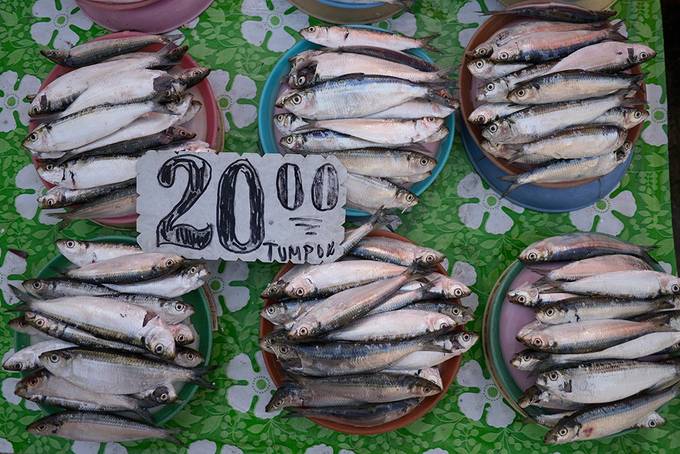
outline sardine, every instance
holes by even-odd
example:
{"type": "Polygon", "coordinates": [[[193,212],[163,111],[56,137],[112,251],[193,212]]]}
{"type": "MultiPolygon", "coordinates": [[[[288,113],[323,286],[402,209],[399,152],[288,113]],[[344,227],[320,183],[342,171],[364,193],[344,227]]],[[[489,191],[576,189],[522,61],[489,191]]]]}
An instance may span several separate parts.
{"type": "Polygon", "coordinates": [[[570,323],[588,320],[609,319],[626,319],[640,315],[669,309],[679,308],[676,299],[661,298],[654,300],[649,300],[606,298],[579,297],[539,307],[536,312],[536,318],[543,323],[550,324],[570,323]]]}
{"type": "Polygon", "coordinates": [[[507,75],[490,81],[480,87],[476,99],[481,102],[502,103],[508,103],[507,95],[519,84],[533,79],[548,73],[550,69],[554,66],[554,62],[547,62],[530,66],[507,75]]]}
{"type": "Polygon", "coordinates": [[[347,182],[347,206],[350,208],[355,208],[370,212],[374,212],[376,209],[383,208],[388,209],[395,208],[405,211],[411,208],[417,204],[419,200],[417,196],[409,191],[398,186],[388,181],[382,179],[353,174],[349,174],[347,182]]]}
{"type": "Polygon", "coordinates": [[[469,115],[468,120],[475,124],[485,124],[495,120],[509,115],[513,113],[527,108],[526,106],[516,105],[505,103],[490,103],[486,104],[483,104],[478,107],[469,115]]]}
{"type": "Polygon", "coordinates": [[[601,71],[608,72],[622,71],[636,65],[641,64],[655,57],[657,52],[647,46],[642,44],[613,41],[606,41],[582,48],[565,57],[554,65],[550,71],[555,72],[578,69],[588,71],[597,72],[601,71]]]}
{"type": "Polygon", "coordinates": [[[356,245],[361,240],[374,230],[391,222],[392,218],[391,216],[386,214],[382,208],[376,211],[370,218],[354,229],[346,229],[345,232],[343,241],[340,246],[343,252],[343,255],[347,255],[356,245]]]}
{"type": "Polygon", "coordinates": [[[652,270],[651,265],[645,261],[637,257],[625,254],[613,254],[588,258],[572,262],[559,268],[553,270],[544,275],[544,279],[553,281],[557,280],[568,281],[572,281],[598,274],[616,271],[641,270],[652,270]]]}
{"type": "Polygon", "coordinates": [[[616,15],[615,11],[607,9],[599,10],[592,10],[573,4],[558,2],[544,2],[535,4],[522,4],[508,7],[504,9],[491,12],[491,15],[503,15],[524,16],[554,21],[562,21],[576,23],[588,23],[604,21],[616,15]]]}
{"type": "Polygon", "coordinates": [[[43,49],[39,52],[45,57],[57,64],[69,67],[75,68],[92,65],[98,63],[115,56],[126,54],[137,51],[152,44],[161,44],[165,45],[170,42],[169,38],[165,36],[148,34],[150,35],[132,36],[128,37],[91,41],[70,48],[66,50],[56,49],[43,49]]]}
{"type": "Polygon", "coordinates": [[[446,300],[427,300],[423,301],[417,301],[404,306],[404,309],[434,312],[438,312],[447,316],[453,320],[456,326],[463,325],[474,319],[472,311],[468,308],[459,304],[456,304],[446,300]]]}
{"type": "Polygon", "coordinates": [[[107,283],[104,285],[120,293],[137,293],[165,298],[175,298],[197,289],[205,283],[205,278],[209,273],[204,265],[186,265],[177,272],[155,279],[127,284],[113,284],[107,283]]]}
{"type": "Polygon", "coordinates": [[[5,370],[12,371],[24,371],[38,368],[40,365],[39,356],[45,352],[77,347],[72,343],[59,340],[49,340],[33,344],[18,351],[13,354],[3,362],[2,366],[5,370]]]}
{"type": "Polygon", "coordinates": [[[541,389],[534,385],[525,390],[518,400],[517,402],[520,408],[526,408],[532,406],[554,410],[569,411],[578,410],[584,408],[584,405],[566,400],[553,395],[549,392],[541,389]]]}
{"type": "Polygon", "coordinates": [[[51,278],[49,279],[32,279],[21,282],[23,289],[31,295],[39,299],[49,299],[67,296],[108,296],[117,293],[112,290],[96,284],[92,284],[69,279],[57,278],[51,278]]]}
{"type": "Polygon", "coordinates": [[[20,316],[10,320],[8,323],[9,328],[13,330],[18,333],[26,334],[32,337],[36,336],[39,337],[41,336],[44,337],[44,333],[37,329],[27,322],[24,316],[20,316]]]}
{"type": "Polygon", "coordinates": [[[404,266],[410,266],[414,264],[430,267],[444,260],[445,256],[441,252],[408,242],[384,237],[370,237],[362,239],[352,250],[351,254],[358,257],[386,262],[404,266]]]}
{"type": "Polygon", "coordinates": [[[511,303],[520,304],[529,307],[533,307],[545,305],[572,298],[578,296],[570,293],[545,293],[548,287],[521,286],[508,292],[506,296],[511,303]]]}
{"type": "Polygon", "coordinates": [[[66,271],[65,275],[70,278],[92,283],[109,283],[118,284],[133,283],[159,277],[172,272],[184,264],[184,258],[176,254],[160,253],[141,253],[98,261],[84,265],[78,268],[66,271]]]}
{"type": "Polygon", "coordinates": [[[412,352],[389,366],[390,370],[402,370],[419,369],[435,367],[446,361],[462,354],[469,350],[478,341],[479,337],[477,334],[470,332],[461,332],[452,334],[455,341],[449,348],[447,352],[423,351],[412,352]]]}
{"type": "Polygon", "coordinates": [[[343,164],[349,173],[381,178],[411,177],[429,174],[437,164],[436,160],[420,152],[401,149],[390,150],[372,149],[361,149],[357,150],[349,150],[326,153],[323,155],[333,155],[343,164]]]}
{"type": "Polygon", "coordinates": [[[546,427],[553,427],[561,420],[573,414],[576,411],[564,411],[566,412],[550,413],[545,413],[539,414],[531,418],[539,424],[546,427]]]}
{"type": "Polygon", "coordinates": [[[642,123],[648,118],[649,114],[647,111],[641,108],[627,107],[617,107],[606,112],[602,115],[591,122],[592,125],[597,125],[602,124],[607,125],[611,125],[628,130],[642,123]]]}
{"type": "Polygon", "coordinates": [[[334,407],[334,406],[314,408],[300,407],[288,407],[294,412],[304,416],[322,419],[357,427],[371,427],[387,423],[400,418],[411,412],[423,400],[420,398],[413,398],[394,402],[360,405],[362,406],[346,406],[334,407]]]}
{"type": "Polygon", "coordinates": [[[38,202],[42,209],[47,209],[60,208],[78,204],[85,204],[94,201],[120,189],[124,189],[135,184],[135,180],[131,179],[123,182],[104,185],[86,189],[71,189],[55,186],[48,190],[47,193],[38,197],[38,202]]]}
{"type": "Polygon", "coordinates": [[[319,26],[312,26],[300,30],[300,34],[307,40],[314,43],[325,47],[336,48],[341,48],[353,46],[360,46],[375,47],[398,51],[416,48],[421,48],[429,50],[434,50],[429,43],[435,36],[419,38],[411,38],[397,33],[380,30],[339,26],[331,26],[327,27],[319,26]]]}
{"type": "Polygon", "coordinates": [[[378,143],[365,140],[328,130],[315,130],[299,133],[295,133],[282,137],[279,142],[281,146],[289,150],[297,152],[334,152],[340,150],[345,150],[371,148],[383,148],[394,149],[392,145],[378,143]]]}
{"type": "Polygon", "coordinates": [[[144,253],[137,244],[130,244],[75,240],[71,239],[65,239],[63,240],[57,240],[55,243],[60,253],[66,257],[71,262],[79,267],[100,261],[104,261],[125,256],[144,253]]]}
{"type": "Polygon", "coordinates": [[[78,219],[87,219],[108,218],[123,217],[137,214],[136,207],[136,202],[138,195],[136,190],[136,186],[128,186],[127,188],[121,189],[114,192],[78,206],[69,208],[67,212],[50,213],[50,215],[66,221],[78,219]]]}
{"type": "Polygon", "coordinates": [[[531,63],[497,63],[487,59],[479,58],[466,63],[467,68],[473,76],[483,80],[488,80],[500,78],[512,73],[523,69],[529,66],[531,63]]]}
{"type": "Polygon", "coordinates": [[[533,243],[524,249],[518,256],[521,261],[528,264],[534,263],[578,260],[605,255],[621,254],[632,255],[651,263],[654,261],[647,252],[654,248],[636,245],[607,234],[597,233],[583,233],[579,232],[546,238],[533,243]]]}
{"type": "Polygon", "coordinates": [[[41,178],[57,186],[70,189],[85,189],[110,184],[120,183],[137,178],[136,167],[139,156],[129,156],[121,155],[119,156],[95,157],[72,160],[60,165],[42,162],[38,165],[37,170],[41,178]]]}
{"type": "MultiPolygon", "coordinates": [[[[344,46],[337,50],[328,49],[319,51],[320,53],[327,52],[345,52],[370,56],[384,60],[409,66],[422,71],[433,72],[439,71],[439,68],[434,64],[414,55],[405,52],[392,50],[383,47],[351,46],[344,46]]],[[[313,57],[315,53],[308,56],[313,57]]],[[[305,65],[309,58],[306,58],[305,65]]]]}
{"type": "Polygon", "coordinates": [[[357,119],[322,120],[310,122],[308,127],[318,129],[326,129],[353,136],[363,140],[397,146],[401,144],[423,142],[437,131],[443,124],[443,119],[430,117],[413,120],[361,118],[357,119]]]}
{"type": "Polygon", "coordinates": [[[631,271],[619,271],[604,273],[570,282],[556,282],[552,284],[553,288],[581,295],[595,295],[626,298],[654,298],[664,295],[675,295],[680,294],[680,278],[672,275],[655,271],[644,271],[635,270],[631,271]]]}
{"type": "Polygon", "coordinates": [[[415,119],[427,117],[442,118],[447,117],[456,111],[459,107],[458,101],[453,100],[447,105],[427,100],[417,100],[409,101],[381,112],[375,113],[367,116],[366,118],[387,119],[415,119]]]}
{"type": "Polygon", "coordinates": [[[290,134],[294,131],[298,129],[308,125],[308,122],[301,118],[291,113],[286,113],[274,114],[273,121],[276,128],[281,134],[285,136],[290,134]]]}
{"type": "Polygon", "coordinates": [[[187,368],[193,368],[197,367],[202,364],[205,360],[202,354],[198,351],[190,348],[184,347],[180,347],[177,351],[176,355],[173,361],[176,365],[187,368]]]}

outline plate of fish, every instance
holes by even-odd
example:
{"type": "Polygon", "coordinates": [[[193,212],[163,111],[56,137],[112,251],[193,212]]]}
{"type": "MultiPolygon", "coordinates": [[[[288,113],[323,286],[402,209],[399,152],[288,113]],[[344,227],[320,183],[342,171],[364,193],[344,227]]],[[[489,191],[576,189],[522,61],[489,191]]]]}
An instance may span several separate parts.
{"type": "Polygon", "coordinates": [[[267,405],[267,411],[284,410],[291,415],[304,416],[318,424],[336,431],[352,434],[378,434],[404,427],[426,414],[443,397],[458,371],[462,354],[473,346],[479,338],[476,334],[464,330],[464,325],[473,319],[472,312],[460,303],[459,299],[471,293],[467,287],[447,276],[440,263],[444,256],[435,250],[416,245],[405,238],[384,230],[373,230],[380,222],[374,218],[347,233],[343,247],[349,257],[342,261],[314,266],[284,266],[262,294],[265,300],[260,327],[260,342],[267,370],[278,388],[267,405]]]}
{"type": "Polygon", "coordinates": [[[291,3],[309,15],[327,22],[338,24],[351,24],[376,22],[396,15],[412,6],[415,0],[386,0],[382,1],[378,0],[292,0],[291,3]]]}
{"type": "Polygon", "coordinates": [[[202,287],[208,273],[204,264],[189,261],[171,254],[143,253],[130,237],[103,237],[94,241],[58,240],[57,246],[61,253],[46,265],[35,278],[27,280],[12,290],[23,303],[14,307],[21,315],[8,323],[15,332],[15,353],[4,360],[3,369],[22,372],[23,377],[14,390],[18,396],[39,404],[48,415],[29,425],[27,430],[36,435],[53,435],[76,440],[105,442],[160,438],[175,442],[177,433],[160,427],[180,411],[194,395],[199,387],[213,388],[206,378],[212,347],[211,312],[202,287]]]}
{"type": "Polygon", "coordinates": [[[477,31],[467,47],[460,71],[461,114],[464,122],[463,137],[467,152],[473,164],[491,187],[515,203],[538,211],[571,211],[591,204],[611,191],[621,179],[632,159],[633,149],[646,117],[644,80],[640,65],[656,55],[655,51],[642,43],[627,43],[623,21],[613,18],[614,12],[588,10],[571,4],[531,2],[492,12],[491,16],[477,31]]]}
{"type": "Polygon", "coordinates": [[[494,380],[503,396],[517,411],[549,429],[545,436],[545,443],[558,444],[609,437],[635,428],[654,428],[666,422],[657,410],[680,393],[680,388],[674,385],[680,372],[680,364],[670,356],[680,345],[680,278],[663,272],[649,254],[649,247],[632,244],[604,234],[576,233],[544,239],[529,245],[499,279],[490,296],[484,316],[483,339],[484,352],[494,380]]]}
{"type": "Polygon", "coordinates": [[[109,226],[134,227],[136,218],[135,164],[146,150],[209,151],[221,150],[223,143],[222,118],[206,77],[210,70],[199,66],[186,54],[188,47],[174,45],[168,37],[128,32],[107,35],[67,50],[42,50],[43,55],[58,64],[43,83],[29,110],[32,119],[28,135],[23,144],[30,152],[38,173],[49,191],[39,197],[39,205],[45,209],[67,209],[50,215],[67,221],[78,219],[92,219],[109,226]]]}
{"type": "Polygon", "coordinates": [[[454,115],[459,103],[451,98],[447,90],[450,84],[446,73],[434,65],[423,49],[429,48],[429,38],[412,38],[369,27],[314,26],[301,30],[304,40],[297,43],[278,61],[265,84],[258,109],[258,127],[261,147],[265,153],[292,153],[334,155],[344,164],[350,175],[348,181],[347,212],[348,216],[365,216],[382,207],[404,211],[418,203],[418,196],[430,186],[447,161],[453,141],[455,128],[454,115]]]}

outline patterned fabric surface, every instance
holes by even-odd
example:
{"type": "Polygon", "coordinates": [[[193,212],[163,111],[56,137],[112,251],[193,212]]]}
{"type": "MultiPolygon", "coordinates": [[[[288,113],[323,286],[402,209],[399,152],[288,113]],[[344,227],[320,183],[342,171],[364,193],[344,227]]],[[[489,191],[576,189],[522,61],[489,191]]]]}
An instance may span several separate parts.
{"type": "MultiPolygon", "coordinates": [[[[466,354],[458,377],[445,396],[430,414],[406,428],[380,436],[348,436],[323,429],[304,419],[280,418],[264,409],[273,389],[258,348],[258,313],[262,305],[258,295],[277,270],[277,265],[213,262],[210,286],[219,301],[219,330],[215,335],[212,379],[219,389],[200,392],[167,426],[181,430],[182,447],[162,442],[96,444],[30,436],[23,428],[42,414],[34,403],[23,401],[12,394],[19,375],[0,371],[0,452],[42,453],[73,452],[78,454],[141,452],[224,454],[267,452],[321,454],[380,452],[400,452],[432,454],[494,452],[641,452],[650,453],[677,452],[680,446],[680,399],[661,411],[668,423],[659,429],[639,431],[602,441],[555,447],[543,446],[544,429],[524,422],[501,398],[486,369],[481,343],[466,354]]],[[[470,327],[479,332],[486,299],[497,278],[526,244],[546,236],[573,231],[606,232],[637,243],[657,245],[654,255],[668,271],[675,270],[668,185],[666,97],[661,13],[658,1],[619,0],[615,7],[626,21],[631,41],[646,43],[659,53],[655,60],[644,65],[650,111],[629,172],[613,192],[590,207],[568,214],[539,214],[511,204],[490,191],[472,169],[457,138],[448,164],[416,208],[405,215],[398,232],[421,244],[445,251],[451,273],[476,291],[463,302],[475,310],[477,319],[470,327]]],[[[121,233],[81,220],[60,231],[56,220],[39,211],[35,197],[44,190],[27,154],[19,146],[27,131],[27,95],[34,93],[53,65],[37,53],[41,46],[65,48],[106,33],[81,12],[73,0],[5,0],[0,3],[0,145],[2,160],[0,171],[0,289],[3,309],[17,302],[9,292],[9,284],[34,275],[56,252],[53,241],[64,236],[82,239],[121,233]]],[[[260,91],[274,62],[299,39],[296,29],[319,23],[282,0],[218,0],[198,18],[180,29],[193,57],[201,64],[215,69],[209,77],[225,119],[226,151],[257,151],[256,108],[260,91]]],[[[412,36],[440,35],[433,43],[443,52],[433,55],[441,66],[456,71],[468,39],[485,18],[484,12],[502,7],[496,0],[417,0],[414,10],[376,25],[412,36]]],[[[13,353],[12,334],[4,328],[0,337],[0,356],[13,353]]],[[[14,313],[0,312],[3,325],[14,313]]]]}

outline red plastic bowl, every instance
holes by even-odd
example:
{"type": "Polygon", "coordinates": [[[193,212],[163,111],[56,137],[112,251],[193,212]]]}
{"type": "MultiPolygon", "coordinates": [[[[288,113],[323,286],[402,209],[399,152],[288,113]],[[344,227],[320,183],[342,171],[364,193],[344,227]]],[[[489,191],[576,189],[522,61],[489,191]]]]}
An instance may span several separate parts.
{"type": "MultiPolygon", "coordinates": [[[[388,423],[370,427],[359,427],[335,422],[319,418],[308,418],[319,425],[340,432],[353,435],[368,435],[381,434],[402,428],[421,418],[433,408],[439,400],[443,398],[458,372],[462,359],[462,354],[439,365],[443,389],[439,394],[427,397],[409,413],[402,417],[388,423]]],[[[268,372],[274,383],[278,387],[282,384],[285,378],[285,373],[274,355],[263,350],[264,361],[268,372]]],[[[383,231],[374,231],[367,236],[377,236],[390,238],[403,241],[412,242],[408,239],[394,233],[383,231]]],[[[272,331],[275,325],[261,317],[260,322],[260,340],[272,331]]],[[[278,279],[294,266],[290,263],[283,266],[273,279],[278,279]]],[[[446,276],[446,269],[440,263],[436,271],[446,276]]],[[[276,302],[270,299],[264,299],[265,307],[276,302]]],[[[453,303],[461,303],[456,298],[453,303]]]]}
{"type": "MultiPolygon", "coordinates": [[[[222,114],[218,106],[212,89],[207,79],[188,90],[194,98],[202,103],[203,107],[192,121],[182,126],[197,134],[196,139],[207,142],[216,150],[221,151],[224,143],[224,128],[222,122],[222,114]]],[[[137,215],[130,215],[122,217],[92,219],[96,222],[110,227],[129,228],[135,228],[137,215]]],[[[57,78],[73,70],[72,68],[56,65],[54,69],[50,72],[40,87],[40,91],[57,78]]],[[[126,31],[114,33],[95,38],[95,40],[118,38],[132,36],[143,35],[144,33],[126,31]]],[[[189,55],[185,55],[178,66],[183,69],[188,69],[200,66],[189,55]]],[[[146,51],[154,51],[160,49],[162,45],[154,44],[141,50],[146,51]]],[[[29,123],[29,133],[39,125],[39,121],[33,120],[29,123]]],[[[42,179],[44,185],[49,189],[54,186],[42,179]]],[[[37,158],[31,157],[35,166],[38,162],[37,158]]]]}

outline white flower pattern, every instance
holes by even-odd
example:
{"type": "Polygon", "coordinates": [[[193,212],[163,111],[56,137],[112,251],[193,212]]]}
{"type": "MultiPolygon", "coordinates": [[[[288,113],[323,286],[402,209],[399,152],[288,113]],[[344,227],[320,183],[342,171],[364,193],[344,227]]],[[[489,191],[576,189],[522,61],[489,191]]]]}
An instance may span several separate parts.
{"type": "MultiPolygon", "coordinates": [[[[17,213],[26,219],[34,219],[39,208],[37,197],[46,191],[45,187],[39,177],[32,164],[28,164],[18,172],[15,179],[15,183],[17,188],[30,191],[31,192],[25,192],[17,196],[15,200],[15,206],[17,213]]],[[[57,224],[59,219],[49,215],[47,211],[40,210],[40,214],[38,220],[41,224],[57,224]]],[[[56,211],[51,211],[52,213],[65,211],[61,209],[56,211]]]]}
{"type": "Polygon", "coordinates": [[[26,260],[18,254],[8,250],[0,267],[0,291],[6,304],[13,305],[18,303],[19,301],[10,288],[10,284],[20,286],[22,279],[13,278],[10,276],[16,276],[21,275],[26,272],[26,260]]]}
{"type": "Polygon", "coordinates": [[[472,420],[479,421],[487,404],[489,405],[486,422],[489,426],[500,428],[509,426],[513,421],[515,417],[515,413],[503,400],[497,388],[492,380],[485,378],[480,364],[475,359],[467,362],[461,367],[456,381],[462,386],[478,388],[481,392],[477,393],[466,392],[460,395],[458,399],[458,405],[463,414],[472,420]]]}
{"type": "Polygon", "coordinates": [[[244,353],[239,354],[230,361],[226,368],[227,375],[230,379],[238,381],[245,381],[248,383],[230,386],[227,390],[227,399],[229,404],[236,410],[243,413],[248,412],[251,408],[253,399],[255,399],[254,413],[256,417],[263,419],[268,419],[277,415],[281,411],[271,412],[266,412],[265,407],[275,390],[275,388],[268,374],[264,364],[264,360],[262,352],[258,351],[255,356],[258,369],[258,373],[253,369],[250,358],[244,353]]]}
{"type": "MultiPolygon", "coordinates": [[[[71,451],[75,454],[98,454],[102,443],[82,441],[75,441],[71,447],[71,451]]],[[[128,452],[124,446],[118,443],[105,443],[103,454],[127,454],[128,452]]]]}
{"type": "Polygon", "coordinates": [[[254,104],[246,104],[238,101],[247,100],[254,100],[257,93],[257,89],[254,81],[248,77],[240,74],[236,75],[229,90],[230,74],[222,70],[215,70],[209,74],[208,79],[214,91],[218,104],[224,115],[224,123],[225,131],[229,131],[231,122],[238,128],[243,128],[253,123],[257,117],[257,110],[254,104]]]}
{"type": "MultiPolygon", "coordinates": [[[[477,279],[477,274],[475,268],[467,262],[458,261],[454,263],[451,275],[450,276],[469,287],[475,284],[477,279]]],[[[478,297],[475,293],[471,293],[470,295],[461,299],[461,303],[465,306],[469,308],[474,312],[478,306],[478,297]]]]}
{"type": "MultiPolygon", "coordinates": [[[[187,454],[217,454],[217,445],[214,441],[208,440],[199,440],[190,444],[187,451],[187,454]]],[[[231,445],[225,445],[220,449],[220,454],[243,454],[243,451],[239,448],[235,446],[231,445]]]]}
{"type": "Polygon", "coordinates": [[[417,31],[417,25],[416,18],[411,12],[406,12],[396,17],[388,18],[376,23],[372,24],[373,26],[387,30],[400,33],[409,36],[414,36],[417,31]]]}
{"type": "Polygon", "coordinates": [[[244,0],[240,10],[244,15],[259,17],[260,21],[248,20],[242,23],[241,32],[246,41],[259,47],[264,43],[266,36],[270,35],[267,44],[269,50],[275,52],[284,52],[295,44],[296,40],[286,29],[287,28],[297,31],[309,25],[309,17],[296,9],[286,15],[286,11],[292,6],[285,0],[271,0],[273,9],[269,9],[266,0],[244,0]]]}
{"type": "Polygon", "coordinates": [[[647,143],[654,146],[666,145],[668,142],[668,137],[664,128],[667,124],[668,115],[667,110],[667,103],[665,99],[662,103],[663,89],[661,86],[654,84],[647,84],[646,89],[646,95],[649,105],[649,116],[648,120],[650,124],[644,130],[641,135],[642,139],[647,143]]]}
{"type": "Polygon", "coordinates": [[[609,234],[613,235],[617,235],[623,231],[624,225],[613,213],[616,212],[628,217],[632,217],[635,213],[637,209],[636,201],[631,191],[622,191],[614,197],[610,196],[616,189],[609,194],[588,207],[568,213],[570,220],[575,227],[582,231],[591,231],[597,218],[599,218],[596,229],[597,232],[609,234]]]}
{"type": "MultiPolygon", "coordinates": [[[[324,444],[315,445],[310,447],[306,449],[304,454],[334,454],[334,448],[330,446],[324,444]]],[[[340,449],[336,454],[354,454],[354,451],[344,449],[340,449]]]]}
{"type": "Polygon", "coordinates": [[[422,453],[425,454],[449,454],[448,451],[444,450],[440,448],[433,448],[422,453]]]}
{"type": "Polygon", "coordinates": [[[14,130],[17,126],[15,115],[17,113],[21,124],[27,126],[29,121],[28,110],[30,103],[24,98],[28,95],[37,93],[40,86],[40,80],[36,77],[32,75],[27,75],[23,76],[17,88],[18,74],[13,71],[8,71],[0,74],[0,91],[2,95],[0,98],[0,132],[8,132],[14,130]]]}
{"type": "MultiPolygon", "coordinates": [[[[483,22],[487,20],[488,16],[482,14],[482,8],[480,2],[472,0],[466,3],[459,9],[457,16],[458,21],[463,24],[476,24],[476,27],[472,28],[467,28],[460,31],[458,37],[460,45],[465,48],[468,44],[476,30],[483,22]]],[[[485,0],[485,4],[488,10],[497,10],[504,9],[504,6],[496,0],[485,0]]]]}
{"type": "Polygon", "coordinates": [[[67,49],[76,45],[79,40],[78,34],[73,30],[72,25],[83,30],[88,30],[92,27],[93,23],[78,6],[74,0],[60,0],[60,9],[58,9],[56,0],[37,0],[33,6],[32,13],[34,17],[50,19],[47,21],[41,21],[34,23],[31,27],[30,32],[33,39],[39,44],[44,45],[48,45],[52,42],[51,47],[58,49],[67,49]],[[52,38],[56,31],[56,37],[52,38]]]}
{"type": "Polygon", "coordinates": [[[13,445],[9,441],[4,438],[0,438],[0,452],[9,454],[14,453],[13,445]]]}
{"type": "Polygon", "coordinates": [[[503,208],[507,208],[517,213],[523,213],[525,209],[505,199],[499,198],[498,194],[492,190],[484,188],[481,178],[474,172],[465,176],[458,185],[457,192],[460,197],[468,199],[478,199],[477,203],[467,203],[460,206],[458,212],[461,222],[468,227],[474,229],[478,229],[482,224],[484,215],[488,213],[488,217],[485,227],[485,231],[492,234],[502,234],[510,230],[513,225],[513,221],[503,208]]]}
{"type": "Polygon", "coordinates": [[[232,286],[231,283],[237,281],[244,281],[248,278],[249,272],[249,268],[247,263],[242,261],[231,262],[217,261],[208,261],[208,268],[210,272],[210,279],[208,283],[210,289],[217,297],[219,303],[216,308],[218,317],[223,314],[223,306],[230,312],[235,312],[240,310],[248,304],[250,292],[248,288],[243,286],[232,286]]]}

